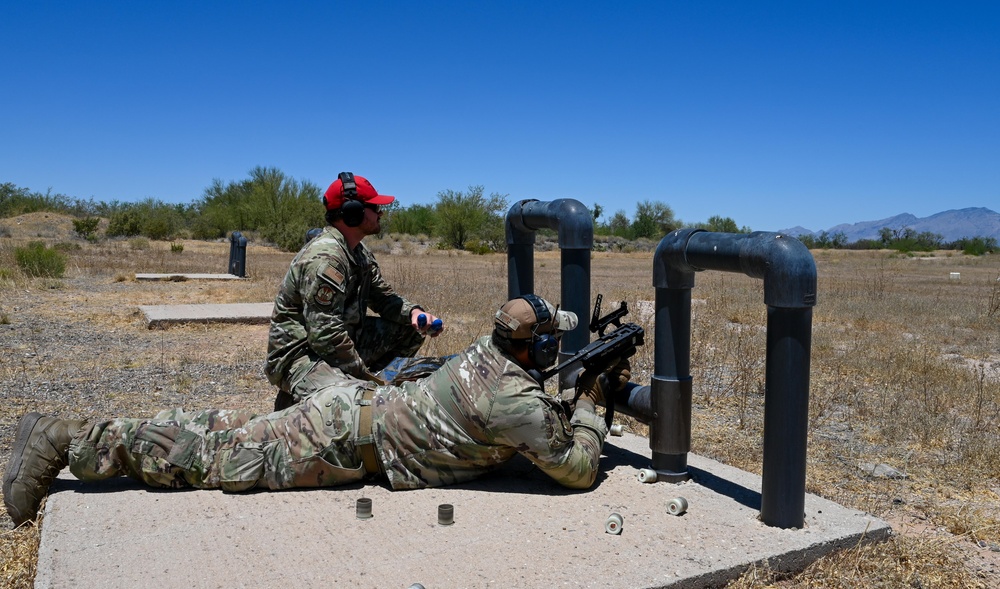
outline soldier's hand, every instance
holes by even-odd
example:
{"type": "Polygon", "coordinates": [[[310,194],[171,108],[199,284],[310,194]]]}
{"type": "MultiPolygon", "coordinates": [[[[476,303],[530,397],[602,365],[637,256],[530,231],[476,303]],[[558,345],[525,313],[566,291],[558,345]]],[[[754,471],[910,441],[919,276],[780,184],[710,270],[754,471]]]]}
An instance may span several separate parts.
{"type": "Polygon", "coordinates": [[[422,334],[428,335],[431,337],[436,337],[444,331],[444,325],[441,319],[417,307],[411,311],[410,317],[412,326],[422,334]]]}
{"type": "Polygon", "coordinates": [[[606,373],[613,392],[617,392],[623,390],[630,380],[631,376],[631,366],[628,358],[622,358],[606,373]]]}
{"type": "Polygon", "coordinates": [[[578,397],[583,398],[587,398],[596,404],[604,404],[606,392],[609,392],[609,384],[608,377],[603,373],[590,369],[586,369],[578,376],[576,384],[576,389],[578,397]]]}

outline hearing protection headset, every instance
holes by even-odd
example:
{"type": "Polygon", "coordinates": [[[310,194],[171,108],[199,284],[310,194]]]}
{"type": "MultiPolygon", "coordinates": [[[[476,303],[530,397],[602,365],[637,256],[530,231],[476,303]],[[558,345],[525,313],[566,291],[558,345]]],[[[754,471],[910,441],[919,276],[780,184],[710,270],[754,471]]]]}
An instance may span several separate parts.
{"type": "Polygon", "coordinates": [[[544,368],[554,364],[558,357],[559,341],[556,337],[550,334],[538,334],[536,331],[540,325],[548,323],[553,319],[545,302],[534,294],[526,294],[521,297],[531,305],[536,317],[536,322],[532,329],[531,341],[529,345],[529,358],[537,367],[544,368]]]}
{"type": "Polygon", "coordinates": [[[365,210],[364,202],[358,198],[357,186],[352,172],[341,172],[338,177],[342,183],[342,196],[344,201],[341,207],[341,214],[345,224],[350,227],[358,227],[363,222],[365,210]]]}

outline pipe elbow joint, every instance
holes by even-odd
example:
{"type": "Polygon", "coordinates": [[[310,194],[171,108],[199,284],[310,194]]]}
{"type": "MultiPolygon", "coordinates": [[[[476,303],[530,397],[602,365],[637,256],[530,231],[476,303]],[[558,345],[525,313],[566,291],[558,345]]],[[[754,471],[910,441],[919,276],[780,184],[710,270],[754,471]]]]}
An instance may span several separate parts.
{"type": "Polygon", "coordinates": [[[564,249],[580,249],[591,250],[593,245],[594,220],[591,212],[586,206],[574,199],[557,199],[549,203],[549,216],[558,220],[558,232],[559,248],[564,249]]]}
{"type": "Polygon", "coordinates": [[[740,256],[744,272],[750,276],[763,278],[765,303],[771,307],[794,308],[815,307],[817,288],[817,272],[814,259],[806,246],[796,238],[779,233],[767,232],[758,232],[751,235],[742,245],[740,256]]]}
{"type": "Polygon", "coordinates": [[[689,263],[687,257],[687,249],[691,236],[705,230],[690,228],[685,228],[672,231],[663,237],[659,243],[654,255],[653,276],[653,286],[657,288],[680,289],[693,289],[695,272],[700,270],[689,263]]]}
{"type": "Polygon", "coordinates": [[[535,242],[535,230],[527,226],[524,217],[524,208],[527,204],[538,201],[534,199],[526,199],[517,202],[512,205],[507,214],[505,225],[505,236],[507,245],[533,245],[535,242]]]}

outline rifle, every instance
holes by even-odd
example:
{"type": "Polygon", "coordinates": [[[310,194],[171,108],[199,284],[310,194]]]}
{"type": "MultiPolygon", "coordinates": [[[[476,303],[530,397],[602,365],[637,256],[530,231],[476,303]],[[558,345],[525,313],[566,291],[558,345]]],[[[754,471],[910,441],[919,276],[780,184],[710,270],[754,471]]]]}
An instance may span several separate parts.
{"type": "MultiPolygon", "coordinates": [[[[579,361],[584,370],[591,369],[603,372],[611,368],[611,362],[630,357],[635,354],[637,347],[644,344],[644,328],[634,323],[621,324],[621,319],[628,314],[627,302],[622,301],[619,308],[603,317],[600,316],[603,295],[597,294],[594,310],[589,326],[590,332],[598,334],[598,338],[568,358],[551,368],[541,373],[540,383],[579,361]],[[612,325],[616,328],[605,335],[605,330],[612,325]]],[[[614,396],[610,390],[605,401],[605,421],[609,428],[614,415],[614,396]]]]}

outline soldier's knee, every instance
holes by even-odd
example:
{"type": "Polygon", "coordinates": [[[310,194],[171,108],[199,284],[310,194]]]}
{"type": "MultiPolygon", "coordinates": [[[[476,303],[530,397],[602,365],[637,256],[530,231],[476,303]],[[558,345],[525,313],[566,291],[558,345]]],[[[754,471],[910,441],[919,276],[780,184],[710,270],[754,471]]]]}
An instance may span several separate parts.
{"type": "Polygon", "coordinates": [[[196,433],[185,429],[175,422],[145,422],[138,426],[130,450],[137,460],[135,475],[149,485],[166,487],[203,486],[193,468],[203,452],[204,438],[196,433]]]}
{"type": "Polygon", "coordinates": [[[220,451],[219,464],[220,487],[227,492],[238,492],[247,491],[262,483],[269,489],[282,489],[291,487],[290,460],[286,444],[279,440],[273,440],[268,442],[244,442],[236,444],[232,447],[220,451]]]}

